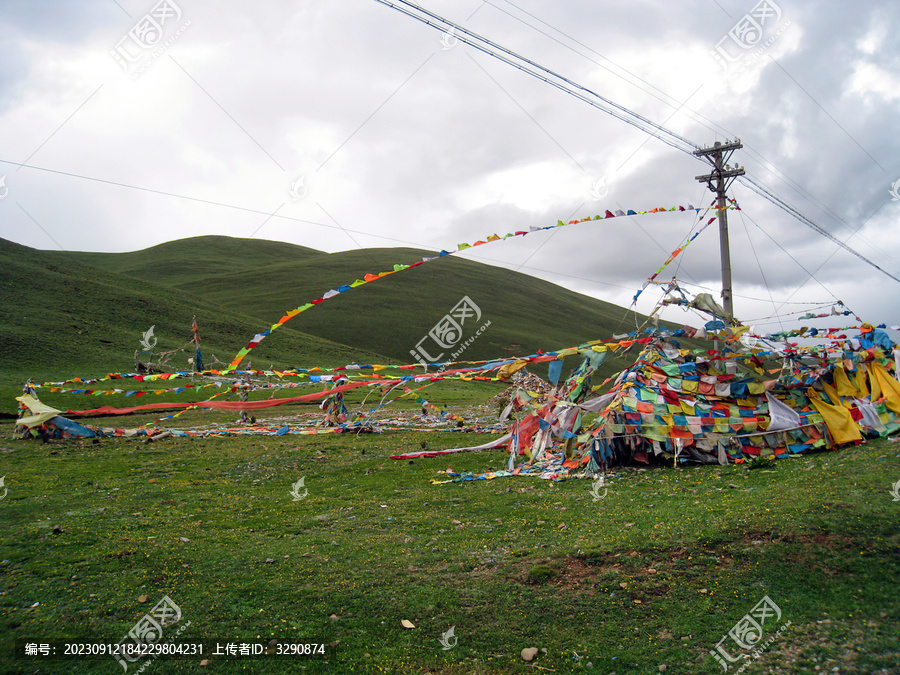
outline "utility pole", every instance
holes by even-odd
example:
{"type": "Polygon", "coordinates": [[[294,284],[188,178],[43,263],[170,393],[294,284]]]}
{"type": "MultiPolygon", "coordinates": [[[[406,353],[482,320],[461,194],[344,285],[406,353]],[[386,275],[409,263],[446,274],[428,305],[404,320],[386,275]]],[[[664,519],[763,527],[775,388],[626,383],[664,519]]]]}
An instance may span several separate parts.
{"type": "Polygon", "coordinates": [[[729,319],[734,319],[732,295],[732,282],[730,252],[728,235],[726,190],[737,176],[745,174],[743,167],[731,167],[727,162],[733,152],[743,147],[739,138],[723,143],[716,141],[712,147],[695,150],[693,154],[698,157],[704,157],[712,164],[713,172],[709,174],[695,177],[697,181],[706,183],[710,190],[716,194],[719,224],[723,306],[729,319]]]}

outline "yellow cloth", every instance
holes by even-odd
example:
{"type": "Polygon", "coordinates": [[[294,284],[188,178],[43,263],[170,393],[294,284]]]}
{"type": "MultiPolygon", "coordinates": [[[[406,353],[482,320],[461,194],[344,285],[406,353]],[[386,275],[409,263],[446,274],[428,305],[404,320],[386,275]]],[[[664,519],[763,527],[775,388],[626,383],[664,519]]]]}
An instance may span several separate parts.
{"type": "Polygon", "coordinates": [[[871,402],[875,403],[882,397],[881,388],[874,374],[874,367],[873,369],[870,363],[868,367],[869,381],[869,385],[871,390],[870,397],[871,402]]]}
{"type": "Polygon", "coordinates": [[[843,444],[863,439],[858,426],[853,420],[849,410],[839,405],[831,405],[821,400],[818,393],[811,386],[807,391],[810,402],[819,414],[821,414],[835,444],[843,444]]]}
{"type": "Polygon", "coordinates": [[[835,367],[833,372],[836,391],[838,396],[849,396],[855,398],[860,398],[860,393],[850,380],[845,370],[840,367],[835,367]]]}
{"type": "Polygon", "coordinates": [[[842,401],[835,388],[829,384],[822,382],[823,388],[830,401],[834,405],[842,405],[842,401]]]}
{"type": "Polygon", "coordinates": [[[749,382],[748,385],[748,392],[753,395],[758,395],[764,393],[766,390],[765,384],[762,382],[749,382]]]}
{"type": "MultiPolygon", "coordinates": [[[[869,364],[870,376],[874,376],[874,382],[878,384],[880,391],[880,395],[884,397],[886,407],[896,413],[900,413],[900,382],[896,381],[878,362],[872,362],[869,364]]],[[[875,393],[873,385],[873,397],[875,393]]]]}
{"type": "Polygon", "coordinates": [[[16,425],[31,428],[38,426],[58,415],[61,411],[43,404],[37,399],[29,395],[24,395],[16,398],[16,400],[24,404],[33,414],[16,420],[16,425]]]}
{"type": "Polygon", "coordinates": [[[866,383],[866,369],[864,365],[859,365],[856,372],[856,380],[855,385],[861,396],[859,397],[864,397],[869,396],[869,390],[866,383]]]}
{"type": "Polygon", "coordinates": [[[527,366],[527,361],[523,359],[519,359],[512,363],[502,366],[498,371],[498,378],[503,381],[507,380],[516,372],[527,366]]]}

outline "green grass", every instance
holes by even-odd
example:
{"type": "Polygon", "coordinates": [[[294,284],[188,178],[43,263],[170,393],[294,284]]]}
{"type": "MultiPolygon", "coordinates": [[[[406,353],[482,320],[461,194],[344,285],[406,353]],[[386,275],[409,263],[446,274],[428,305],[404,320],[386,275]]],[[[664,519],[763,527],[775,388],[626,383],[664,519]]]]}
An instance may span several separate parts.
{"type": "MultiPolygon", "coordinates": [[[[110,372],[133,372],[135,350],[140,348],[142,334],[154,325],[158,351],[179,349],[191,340],[191,319],[195,314],[199,323],[204,357],[209,366],[214,356],[227,363],[254,334],[274,323],[281,315],[264,322],[238,310],[224,308],[194,294],[107,271],[66,258],[63,254],[39,251],[0,239],[0,291],[9,301],[0,304],[0,384],[21,384],[28,376],[41,380],[102,376],[110,372]]],[[[375,350],[358,349],[304,333],[286,325],[248,359],[257,368],[300,366],[338,366],[352,362],[369,363],[387,359],[375,350]]],[[[177,354],[172,362],[173,369],[188,370],[187,358],[194,355],[189,351],[177,354]]],[[[247,302],[252,302],[252,290],[245,290],[247,302]]],[[[190,266],[191,260],[185,259],[182,266],[190,266]]]]}
{"type": "MultiPolygon", "coordinates": [[[[708,651],[766,594],[776,602],[791,625],[747,672],[804,673],[890,673],[900,659],[896,637],[900,632],[900,503],[890,501],[889,485],[900,478],[900,448],[886,439],[832,453],[728,467],[624,469],[609,477],[605,499],[594,501],[588,481],[546,482],[526,477],[442,484],[447,470],[477,473],[506,466],[503,452],[475,453],[408,462],[388,459],[399,452],[482,444],[492,436],[443,431],[303,436],[50,442],[12,441],[9,423],[0,428],[0,649],[0,672],[121,672],[112,660],[32,663],[9,660],[9,643],[16,638],[121,638],[154,603],[167,594],[184,610],[185,639],[332,643],[327,655],[303,661],[213,659],[217,672],[400,673],[661,673],[720,673],[708,651]],[[459,643],[445,651],[438,640],[453,626],[459,643]],[[518,656],[525,647],[545,649],[530,666],[518,656]],[[301,476],[309,493],[295,502],[289,492],[301,476]]],[[[155,324],[161,348],[177,348],[189,339],[190,316],[198,315],[206,358],[226,359],[287,310],[357,277],[421,257],[422,251],[389,248],[331,254],[270,242],[204,237],[128,254],[49,253],[0,241],[0,289],[14,301],[0,306],[0,410],[13,412],[23,379],[54,380],[132,370],[134,349],[143,331],[155,324]]],[[[505,270],[451,258],[425,265],[335,298],[272,335],[250,358],[256,368],[409,361],[408,350],[464,295],[469,295],[493,324],[466,352],[466,358],[495,357],[570,346],[634,326],[626,311],[505,270]]],[[[447,381],[418,393],[438,407],[482,404],[498,391],[496,385],[447,381]]],[[[39,390],[42,401],[59,408],[201,400],[209,391],[136,398],[71,396],[39,390]]],[[[191,410],[170,424],[181,427],[233,423],[235,414],[191,410]]],[[[162,673],[202,671],[196,659],[155,661],[148,670],[162,673]]],[[[261,418],[321,419],[317,407],[266,410],[261,418]]],[[[87,422],[133,428],[163,416],[145,414],[87,422]]],[[[348,393],[348,408],[370,410],[381,396],[348,393]]],[[[320,391],[318,386],[254,392],[254,399],[320,391]]],[[[101,387],[161,389],[180,384],[112,381],[101,387]]],[[[389,414],[411,420],[419,405],[404,399],[389,414]]],[[[630,363],[631,353],[603,365],[610,375],[630,363]]]]}
{"type": "MultiPolygon", "coordinates": [[[[482,310],[482,318],[470,328],[465,323],[465,338],[489,319],[491,324],[466,351],[464,358],[483,359],[525,354],[577,345],[585,341],[633,330],[635,318],[628,310],[520,273],[450,256],[346,292],[293,319],[288,325],[311,335],[362,350],[370,350],[407,363],[418,341],[466,294],[482,310]]],[[[379,248],[327,253],[283,243],[213,236],[172,241],[140,252],[105,254],[78,252],[46,253],[59,259],[87,263],[117,273],[176,289],[218,306],[256,317],[261,327],[268,327],[287,311],[317,298],[330,289],[374,273],[391,270],[395,264],[412,264],[436,252],[407,248],[379,248]]],[[[280,350],[280,336],[272,334],[264,348],[280,350]]],[[[232,351],[237,351],[252,336],[252,332],[232,351]]]]}
{"type": "MultiPolygon", "coordinates": [[[[39,443],[9,440],[9,425],[0,446],[0,472],[8,492],[0,502],[0,633],[7,642],[15,638],[88,637],[118,640],[161,596],[170,595],[191,623],[182,638],[339,643],[324,656],[297,661],[214,658],[212,666],[219,673],[534,673],[518,655],[525,646],[546,649],[533,664],[551,672],[646,673],[721,673],[707,651],[766,594],[778,604],[790,626],[746,672],[840,673],[896,672],[900,626],[900,503],[891,501],[890,484],[900,478],[900,448],[886,439],[836,452],[779,461],[777,469],[734,467],[623,469],[607,480],[608,496],[594,502],[588,481],[547,482],[525,477],[433,485],[429,479],[447,480],[441,469],[480,472],[505,465],[503,452],[474,453],[408,462],[388,459],[395,452],[483,443],[486,435],[408,432],[358,436],[248,437],[161,441],[113,440],[39,443]],[[445,652],[438,640],[453,625],[459,643],[445,652]],[[289,490],[303,476],[308,497],[294,502],[289,490]]],[[[100,661],[45,661],[39,672],[121,672],[109,657],[100,661]]],[[[199,659],[155,661],[146,672],[200,672],[199,659]]],[[[36,665],[6,657],[0,657],[2,672],[35,672],[36,665]]]]}

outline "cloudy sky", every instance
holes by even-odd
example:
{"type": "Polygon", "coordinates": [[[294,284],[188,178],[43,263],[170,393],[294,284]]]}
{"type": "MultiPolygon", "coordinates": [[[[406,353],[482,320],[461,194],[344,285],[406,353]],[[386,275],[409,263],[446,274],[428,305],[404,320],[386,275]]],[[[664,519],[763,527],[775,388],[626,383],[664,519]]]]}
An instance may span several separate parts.
{"type": "MultiPolygon", "coordinates": [[[[619,210],[708,204],[713,195],[693,177],[708,172],[704,162],[375,0],[311,0],[262,3],[130,0],[6,0],[0,32],[0,236],[39,249],[132,251],[182,237],[212,234],[280,240],[331,251],[368,247],[413,246],[437,250],[484,237],[619,210]]],[[[602,95],[701,146],[738,136],[746,146],[733,157],[750,175],[872,262],[900,278],[900,198],[900,126],[900,22],[893,2],[878,0],[856,5],[790,0],[756,4],[751,0],[622,1],[422,0],[423,6],[602,95]],[[762,36],[740,29],[755,16],[762,36]]],[[[794,325],[798,313],[827,311],[839,299],[866,321],[900,324],[900,284],[736,183],[731,193],[743,210],[729,213],[737,316],[767,332],[794,325]]],[[[479,247],[472,259],[502,265],[626,306],[637,289],[698,226],[694,214],[672,214],[587,223],[479,247]]],[[[717,229],[710,226],[664,274],[692,293],[720,290],[717,229]]],[[[648,313],[661,295],[652,286],[640,298],[637,309],[648,313]]],[[[663,317],[699,326],[701,318],[672,308],[663,317]]],[[[803,322],[820,327],[851,325],[852,317],[803,322]]]]}

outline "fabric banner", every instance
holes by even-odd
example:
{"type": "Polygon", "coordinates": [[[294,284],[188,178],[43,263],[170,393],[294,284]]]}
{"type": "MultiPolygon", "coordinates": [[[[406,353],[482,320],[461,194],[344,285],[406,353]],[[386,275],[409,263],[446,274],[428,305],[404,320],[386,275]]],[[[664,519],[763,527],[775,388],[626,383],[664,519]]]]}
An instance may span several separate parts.
{"type": "Polygon", "coordinates": [[[390,459],[413,459],[423,457],[431,457],[468,451],[477,451],[497,448],[507,444],[514,434],[508,433],[502,437],[479,446],[474,446],[451,449],[436,451],[421,451],[391,456],[390,459]]]}
{"type": "Polygon", "coordinates": [[[769,406],[770,422],[766,431],[778,431],[795,429],[801,426],[801,421],[798,413],[789,406],[775,397],[768,390],[765,394],[769,406]]]}

